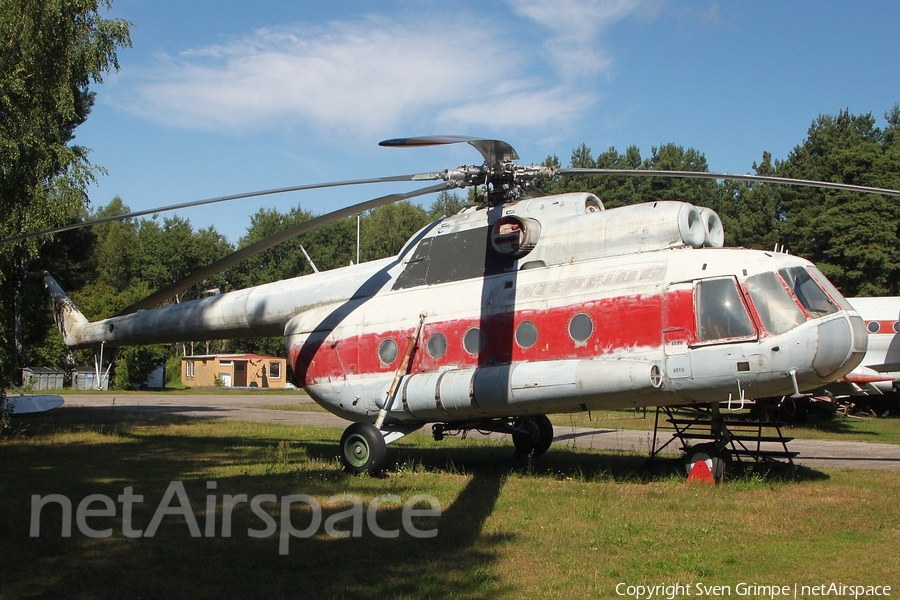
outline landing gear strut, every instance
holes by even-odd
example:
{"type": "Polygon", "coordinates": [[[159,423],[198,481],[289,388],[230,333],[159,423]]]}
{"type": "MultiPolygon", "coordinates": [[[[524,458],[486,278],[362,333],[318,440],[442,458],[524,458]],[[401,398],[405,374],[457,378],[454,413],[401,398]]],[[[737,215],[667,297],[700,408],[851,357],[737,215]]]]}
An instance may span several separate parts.
{"type": "Polygon", "coordinates": [[[364,472],[377,473],[383,469],[386,459],[386,442],[380,430],[370,423],[356,422],[347,427],[341,438],[341,462],[347,471],[354,474],[360,474],[364,472]]]}
{"type": "Polygon", "coordinates": [[[480,432],[491,432],[502,433],[511,435],[517,455],[524,455],[539,456],[548,450],[553,440],[553,425],[546,415],[511,418],[507,417],[475,421],[448,423],[437,423],[432,426],[433,438],[438,441],[449,435],[462,434],[463,438],[471,430],[476,430],[480,432]]]}

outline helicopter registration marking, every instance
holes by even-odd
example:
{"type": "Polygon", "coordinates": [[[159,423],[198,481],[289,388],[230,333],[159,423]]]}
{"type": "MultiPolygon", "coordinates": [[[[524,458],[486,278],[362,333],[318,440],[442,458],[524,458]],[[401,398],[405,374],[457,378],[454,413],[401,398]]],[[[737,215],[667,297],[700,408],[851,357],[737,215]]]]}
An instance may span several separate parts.
{"type": "Polygon", "coordinates": [[[638,282],[645,284],[650,283],[661,282],[665,273],[665,266],[653,266],[647,268],[639,269],[619,270],[595,275],[574,277],[552,282],[545,282],[522,286],[518,292],[519,299],[532,298],[581,291],[586,291],[605,286],[628,284],[638,282]]]}

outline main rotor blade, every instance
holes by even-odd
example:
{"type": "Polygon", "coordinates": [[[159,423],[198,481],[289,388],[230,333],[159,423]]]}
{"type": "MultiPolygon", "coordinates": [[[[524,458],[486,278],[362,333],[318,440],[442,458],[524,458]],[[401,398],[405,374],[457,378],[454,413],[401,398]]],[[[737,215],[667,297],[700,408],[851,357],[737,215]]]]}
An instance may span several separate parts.
{"type": "Polygon", "coordinates": [[[388,204],[449,189],[454,185],[443,182],[438,184],[410,192],[392,194],[373,199],[325,214],[288,228],[243,248],[194,272],[190,275],[165,287],[124,309],[118,312],[115,316],[129,314],[141,309],[151,308],[189,287],[242,261],[258,254],[278,244],[343,218],[357,214],[388,204]]]}
{"type": "Polygon", "coordinates": [[[468,136],[450,135],[443,136],[428,136],[391,139],[382,141],[379,145],[385,147],[415,147],[435,145],[442,145],[466,142],[476,148],[482,155],[489,166],[498,166],[506,162],[519,159],[518,154],[510,144],[501,140],[494,140],[468,136]]]}
{"type": "Polygon", "coordinates": [[[603,169],[585,168],[559,168],[554,173],[558,175],[619,175],[641,177],[657,177],[725,180],[733,180],[832,189],[896,196],[900,196],[900,190],[840,183],[820,181],[745,174],[744,175],[690,171],[638,170],[603,169]]]}
{"type": "Polygon", "coordinates": [[[306,190],[345,186],[387,182],[426,181],[441,179],[441,173],[421,173],[414,174],[310,184],[235,194],[176,204],[119,215],[111,216],[85,222],[71,224],[41,231],[0,239],[0,244],[14,242],[41,236],[90,226],[102,223],[121,220],[198,206],[234,200],[306,190]]]}

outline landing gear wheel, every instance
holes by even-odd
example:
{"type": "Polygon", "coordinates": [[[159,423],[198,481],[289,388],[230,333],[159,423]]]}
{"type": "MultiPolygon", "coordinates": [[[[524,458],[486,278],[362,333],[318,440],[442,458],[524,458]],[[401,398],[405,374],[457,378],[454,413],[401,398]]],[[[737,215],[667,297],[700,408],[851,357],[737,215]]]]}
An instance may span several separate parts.
{"type": "Polygon", "coordinates": [[[386,459],[386,445],[383,435],[374,425],[367,423],[354,423],[346,428],[341,439],[341,461],[346,471],[355,474],[360,474],[366,472],[375,473],[381,471],[386,459]]]}
{"type": "Polygon", "coordinates": [[[717,482],[721,481],[731,469],[731,453],[726,449],[719,449],[715,443],[704,443],[687,448],[684,460],[685,474],[689,477],[699,461],[704,463],[717,482]]]}
{"type": "Polygon", "coordinates": [[[553,426],[546,414],[533,417],[523,417],[515,420],[513,426],[526,431],[511,434],[517,454],[539,456],[548,451],[553,439],[553,426]]]}

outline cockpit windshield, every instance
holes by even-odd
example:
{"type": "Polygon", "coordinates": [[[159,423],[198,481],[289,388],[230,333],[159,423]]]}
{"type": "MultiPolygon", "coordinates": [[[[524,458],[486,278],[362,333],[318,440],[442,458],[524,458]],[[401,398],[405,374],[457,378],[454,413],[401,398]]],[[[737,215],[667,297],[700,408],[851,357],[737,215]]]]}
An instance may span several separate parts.
{"type": "Polygon", "coordinates": [[[839,308],[822,289],[806,268],[802,267],[792,267],[779,270],[780,275],[787,285],[789,291],[813,318],[820,317],[838,312],[839,308]]]}
{"type": "Polygon", "coordinates": [[[764,328],[769,332],[777,335],[788,331],[806,321],[806,317],[794,300],[792,299],[784,285],[774,272],[765,272],[748,278],[746,282],[747,289],[764,328]]]}
{"type": "Polygon", "coordinates": [[[749,277],[746,281],[746,287],[763,327],[769,332],[777,335],[788,331],[810,319],[816,319],[843,310],[851,310],[849,305],[829,281],[817,269],[798,266],[781,269],[777,272],[767,272],[749,277]]]}
{"type": "Polygon", "coordinates": [[[695,299],[696,305],[698,341],[703,342],[751,338],[756,336],[756,331],[741,297],[735,280],[730,278],[704,280],[697,282],[695,299]]]}

